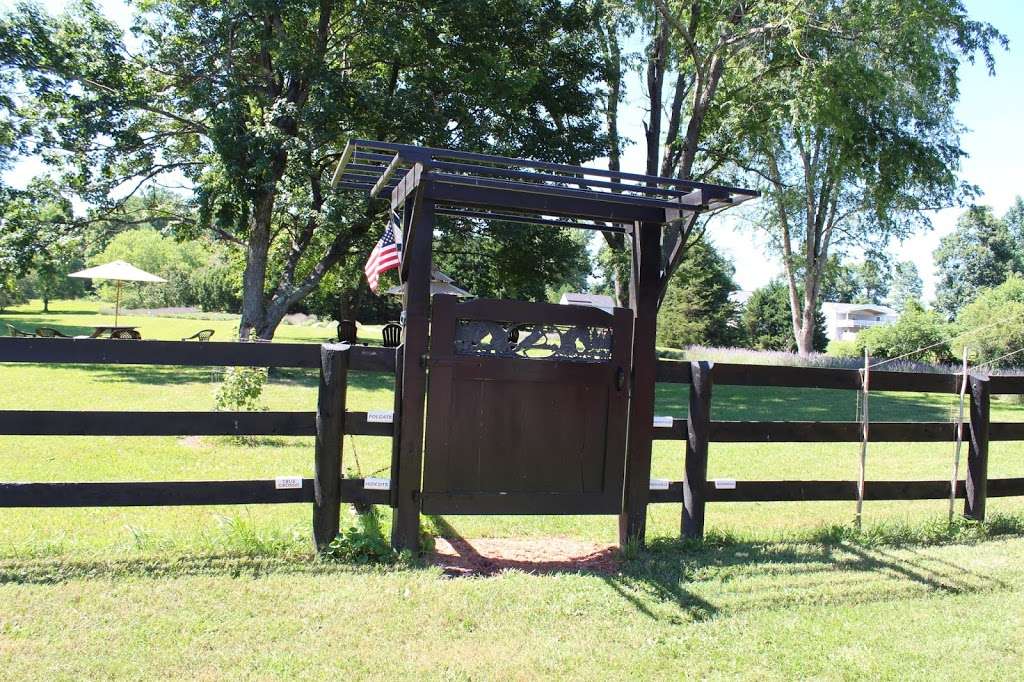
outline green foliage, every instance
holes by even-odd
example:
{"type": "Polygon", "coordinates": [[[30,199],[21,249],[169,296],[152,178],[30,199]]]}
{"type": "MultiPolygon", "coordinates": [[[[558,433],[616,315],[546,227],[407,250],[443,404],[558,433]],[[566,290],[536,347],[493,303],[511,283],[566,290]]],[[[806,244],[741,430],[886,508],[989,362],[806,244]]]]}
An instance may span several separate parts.
{"type": "Polygon", "coordinates": [[[372,505],[369,510],[355,515],[355,523],[343,530],[339,534],[321,553],[321,558],[337,561],[362,565],[369,564],[393,564],[398,558],[398,554],[391,546],[390,542],[381,529],[379,513],[372,505]]]}
{"type": "Polygon", "coordinates": [[[939,276],[936,286],[935,308],[951,319],[956,318],[961,308],[972,301],[981,290],[1001,284],[1018,263],[1018,252],[1019,244],[1014,242],[1005,221],[995,216],[990,208],[985,206],[972,206],[958,219],[955,231],[943,237],[933,255],[936,270],[939,276]]]}
{"type": "Polygon", "coordinates": [[[679,348],[692,345],[728,346],[737,344],[740,336],[737,306],[728,297],[738,288],[733,279],[734,267],[704,239],[691,246],[670,283],[658,315],[657,345],[679,348]]]}
{"type": "MultiPolygon", "coordinates": [[[[957,356],[961,355],[964,344],[968,346],[974,363],[989,362],[1024,347],[1024,278],[1018,275],[1012,275],[999,286],[980,292],[975,300],[962,309],[957,318],[956,327],[959,333],[968,333],[956,340],[954,347],[957,356]]],[[[1024,352],[995,362],[992,366],[997,368],[1018,367],[1024,365],[1024,352]]]]}
{"type": "Polygon", "coordinates": [[[268,372],[266,368],[256,367],[229,367],[225,371],[223,380],[215,395],[215,410],[220,411],[260,411],[264,409],[261,398],[267,380],[268,372]]]}
{"type": "Polygon", "coordinates": [[[892,324],[869,327],[859,332],[854,342],[856,355],[862,355],[866,347],[871,356],[883,358],[891,358],[912,354],[908,359],[918,362],[929,363],[946,363],[955,360],[948,340],[954,334],[945,319],[937,312],[923,309],[919,304],[912,302],[906,306],[899,320],[892,324]],[[929,348],[925,352],[915,352],[923,348],[929,348]]]}
{"type": "Polygon", "coordinates": [[[586,278],[592,269],[587,252],[585,231],[496,222],[485,225],[479,221],[459,220],[442,220],[438,237],[435,241],[434,260],[437,267],[454,278],[458,285],[478,297],[546,301],[548,289],[567,286],[577,291],[586,288],[586,278]]]}
{"type": "Polygon", "coordinates": [[[840,358],[854,358],[862,355],[862,350],[859,350],[856,340],[852,339],[842,340],[830,340],[827,345],[826,352],[829,356],[840,358]]]}
{"type": "MultiPolygon", "coordinates": [[[[161,234],[151,226],[121,232],[112,239],[104,250],[90,259],[95,264],[122,259],[142,269],[167,279],[167,283],[123,283],[121,295],[122,306],[129,308],[156,308],[200,305],[204,310],[230,311],[237,310],[241,275],[237,266],[216,252],[214,245],[204,240],[180,242],[161,234]]],[[[97,282],[95,286],[104,300],[113,301],[116,295],[116,285],[111,282],[97,282]]]]}
{"type": "MultiPolygon", "coordinates": [[[[788,288],[783,282],[776,280],[755,291],[744,306],[741,318],[741,324],[745,346],[759,350],[792,351],[797,350],[797,345],[794,337],[788,288]]],[[[828,342],[825,330],[825,318],[819,311],[815,316],[813,343],[813,350],[824,350],[828,342]]]]}
{"type": "Polygon", "coordinates": [[[267,3],[171,0],[134,4],[133,39],[129,49],[121,28],[91,3],[72,5],[66,13],[51,17],[36,5],[19,5],[0,19],[0,73],[10,74],[24,95],[6,110],[79,196],[108,210],[117,204],[114,191],[150,178],[183,175],[195,186],[198,219],[175,224],[179,236],[191,238],[204,233],[240,246],[247,255],[241,329],[255,328],[262,338],[271,338],[281,318],[315,289],[324,274],[344,259],[365,260],[382,224],[378,208],[328,185],[344,142],[355,137],[416,142],[576,163],[600,155],[605,144],[598,132],[595,78],[600,70],[590,4],[544,0],[484,0],[456,3],[433,0],[417,4],[298,0],[267,3]]]}
{"type": "Polygon", "coordinates": [[[916,266],[912,261],[902,261],[897,263],[893,271],[891,288],[888,299],[891,306],[897,310],[903,310],[913,303],[919,303],[923,294],[923,283],[916,266]]]}

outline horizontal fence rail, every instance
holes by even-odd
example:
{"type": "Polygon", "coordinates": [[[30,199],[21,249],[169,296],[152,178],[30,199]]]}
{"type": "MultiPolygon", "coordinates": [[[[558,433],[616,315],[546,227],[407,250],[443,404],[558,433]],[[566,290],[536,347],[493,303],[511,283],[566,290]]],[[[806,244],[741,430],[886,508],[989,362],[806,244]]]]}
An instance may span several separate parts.
{"type": "MultiPolygon", "coordinates": [[[[319,368],[321,363],[321,345],[300,343],[196,342],[170,341],[118,341],[100,339],[0,338],[0,362],[76,364],[129,364],[187,366],[244,366],[290,368],[319,368]]],[[[393,373],[395,369],[395,348],[351,345],[350,350],[349,371],[393,373]]]]}
{"type": "MultiPolygon", "coordinates": [[[[849,501],[857,500],[857,483],[853,481],[806,481],[786,480],[782,481],[739,481],[731,482],[727,488],[719,488],[714,481],[706,482],[704,488],[705,499],[709,502],[849,501]]],[[[864,500],[871,501],[920,500],[948,499],[950,494],[950,480],[933,481],[866,481],[864,500]]],[[[999,497],[1024,495],[1024,478],[992,479],[988,481],[988,497],[999,497]]],[[[653,503],[678,503],[683,501],[684,481],[670,482],[667,489],[651,490],[649,499],[653,503]]],[[[957,497],[964,497],[966,490],[965,482],[960,480],[957,487],[957,497]]]]}
{"type": "MultiPolygon", "coordinates": [[[[73,411],[34,411],[9,410],[0,412],[0,435],[45,436],[203,436],[226,435],[279,436],[316,436],[316,412],[213,412],[191,411],[161,412],[73,411]]],[[[393,436],[393,427],[391,422],[370,422],[366,412],[345,412],[345,432],[352,435],[393,436]]]]}
{"type": "MultiPolygon", "coordinates": [[[[0,483],[0,508],[162,506],[309,503],[315,500],[314,479],[303,478],[300,487],[280,487],[275,479],[257,480],[146,482],[4,483],[0,483]]],[[[389,492],[385,490],[366,489],[364,479],[351,478],[339,480],[341,502],[368,504],[388,504],[389,492]]]]}

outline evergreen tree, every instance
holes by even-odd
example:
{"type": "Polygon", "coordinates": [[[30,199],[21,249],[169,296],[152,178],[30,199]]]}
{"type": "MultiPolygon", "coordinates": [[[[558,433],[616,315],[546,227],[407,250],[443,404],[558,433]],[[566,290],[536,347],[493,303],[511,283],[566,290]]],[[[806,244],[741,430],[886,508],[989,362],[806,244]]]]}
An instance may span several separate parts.
{"type": "Polygon", "coordinates": [[[740,342],[738,306],[730,300],[730,294],[738,288],[733,278],[735,268],[704,239],[692,245],[670,283],[658,316],[657,341],[659,345],[679,348],[692,345],[731,346],[740,342]]]}
{"type": "MultiPolygon", "coordinates": [[[[792,352],[797,351],[797,344],[794,338],[788,288],[786,284],[779,280],[774,280],[766,286],[756,290],[744,306],[741,325],[746,346],[760,350],[787,351],[792,352]]],[[[815,320],[812,350],[822,351],[826,348],[828,341],[826,334],[824,317],[819,310],[815,316],[815,320]]]]}

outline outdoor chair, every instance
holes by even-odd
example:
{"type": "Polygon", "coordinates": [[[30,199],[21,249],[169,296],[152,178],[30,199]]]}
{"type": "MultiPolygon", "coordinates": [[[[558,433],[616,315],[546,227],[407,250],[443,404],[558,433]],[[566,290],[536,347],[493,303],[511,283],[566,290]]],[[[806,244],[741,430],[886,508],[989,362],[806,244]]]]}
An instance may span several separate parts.
{"type": "Polygon", "coordinates": [[[214,334],[214,330],[210,329],[205,329],[199,331],[191,336],[180,339],[183,341],[194,340],[201,342],[209,341],[214,334]]]}
{"type": "Polygon", "coordinates": [[[35,336],[43,338],[74,338],[63,333],[56,329],[48,327],[38,327],[35,331],[35,336]]]}
{"type": "Polygon", "coordinates": [[[357,339],[357,329],[355,321],[351,320],[342,320],[337,323],[337,331],[338,341],[344,343],[355,343],[357,339]]]}
{"type": "Polygon", "coordinates": [[[122,329],[120,330],[116,330],[111,333],[110,338],[116,340],[141,340],[141,334],[134,330],[122,329]]]}
{"type": "Polygon", "coordinates": [[[6,324],[10,337],[35,337],[35,334],[30,332],[26,332],[19,329],[10,324],[6,324]]]}
{"type": "Polygon", "coordinates": [[[382,328],[383,344],[386,347],[396,347],[400,345],[402,328],[398,323],[388,323],[382,328]]]}

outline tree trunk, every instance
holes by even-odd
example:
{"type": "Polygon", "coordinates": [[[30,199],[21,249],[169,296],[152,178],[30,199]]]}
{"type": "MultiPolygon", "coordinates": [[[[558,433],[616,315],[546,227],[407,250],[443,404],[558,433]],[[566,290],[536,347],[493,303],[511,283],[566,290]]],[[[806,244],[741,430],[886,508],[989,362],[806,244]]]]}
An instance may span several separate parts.
{"type": "Polygon", "coordinates": [[[267,332],[267,318],[265,288],[271,232],[271,222],[276,195],[269,191],[257,199],[254,203],[250,236],[247,244],[246,263],[243,276],[242,311],[239,330],[239,338],[246,341],[254,332],[260,339],[268,339],[273,337],[273,328],[270,329],[269,336],[264,336],[267,332]]]}

